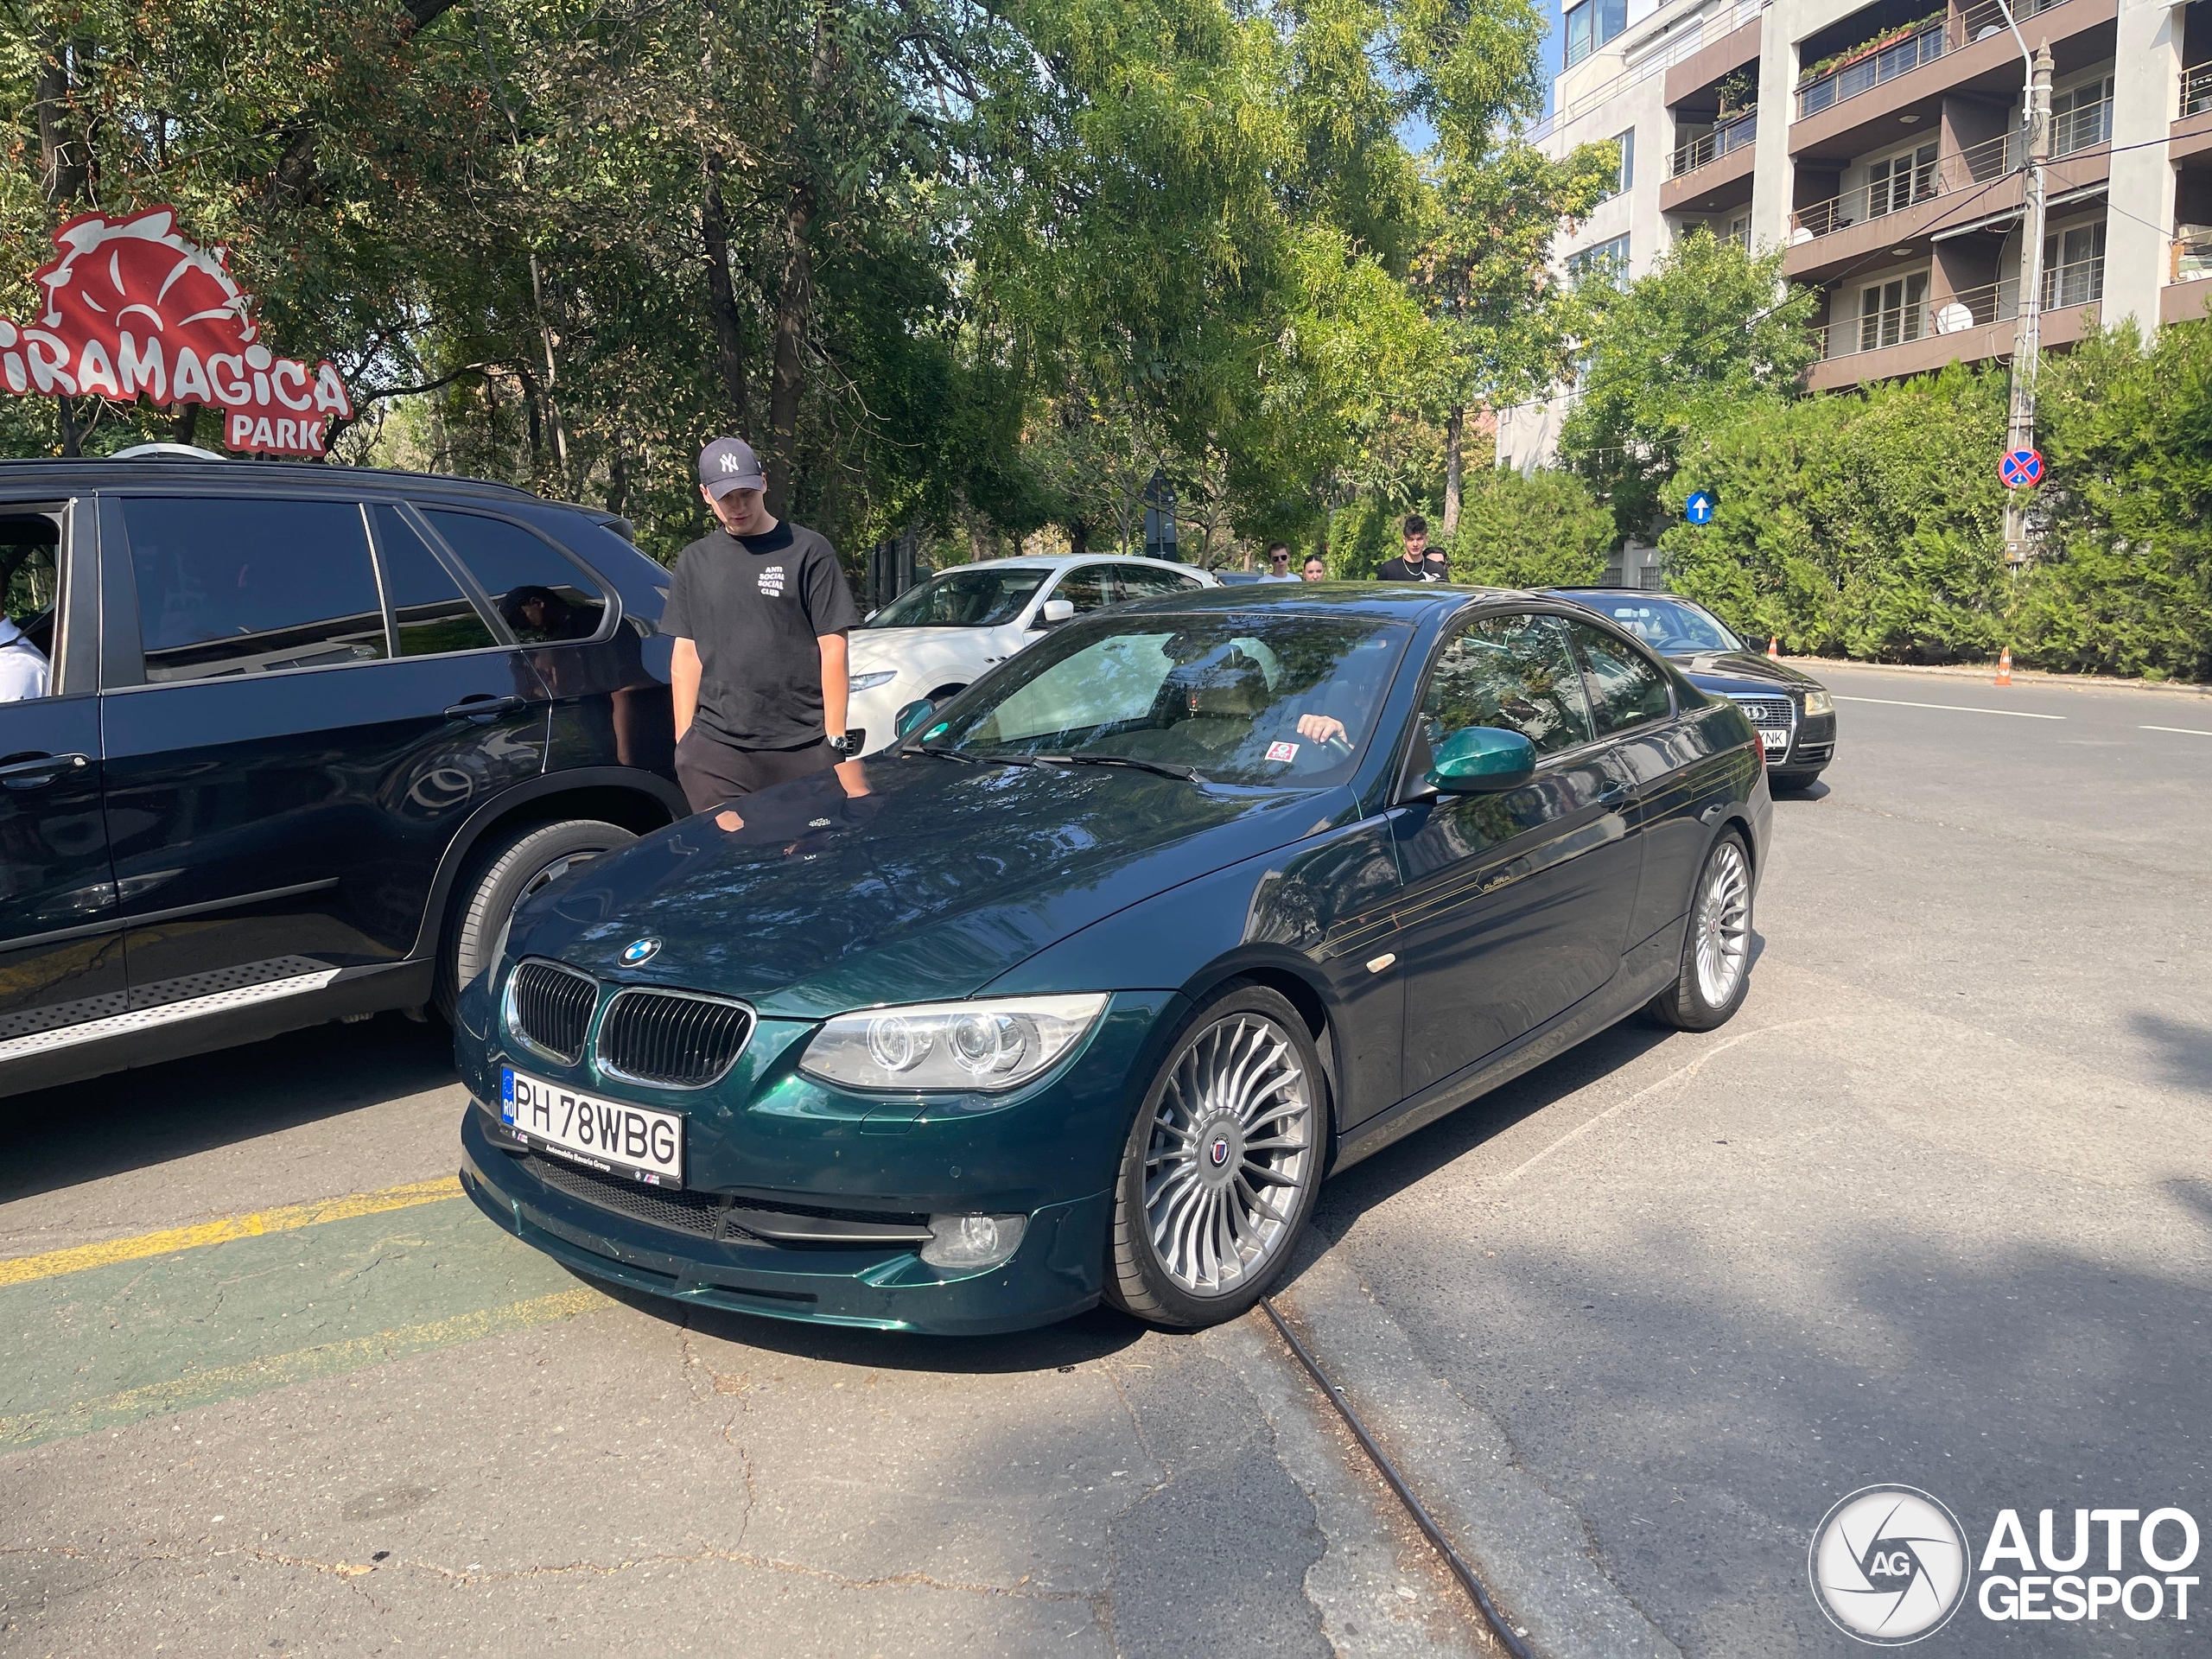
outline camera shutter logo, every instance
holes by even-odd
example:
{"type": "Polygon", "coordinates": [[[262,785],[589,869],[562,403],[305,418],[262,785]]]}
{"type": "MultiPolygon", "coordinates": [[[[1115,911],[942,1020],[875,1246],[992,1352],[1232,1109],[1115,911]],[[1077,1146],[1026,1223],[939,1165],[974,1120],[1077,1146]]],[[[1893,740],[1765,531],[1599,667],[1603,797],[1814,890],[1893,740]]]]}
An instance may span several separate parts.
{"type": "Polygon", "coordinates": [[[1939,1629],[1965,1600],[1970,1580],[1968,1554],[1962,1529],[1946,1506],[1928,1493],[1904,1485],[1876,1485],[1853,1492],[1834,1506],[1815,1530],[1808,1556],[1812,1590],[1824,1613],[1846,1634],[1872,1645],[1897,1646],[1916,1642],[1939,1629]]]}

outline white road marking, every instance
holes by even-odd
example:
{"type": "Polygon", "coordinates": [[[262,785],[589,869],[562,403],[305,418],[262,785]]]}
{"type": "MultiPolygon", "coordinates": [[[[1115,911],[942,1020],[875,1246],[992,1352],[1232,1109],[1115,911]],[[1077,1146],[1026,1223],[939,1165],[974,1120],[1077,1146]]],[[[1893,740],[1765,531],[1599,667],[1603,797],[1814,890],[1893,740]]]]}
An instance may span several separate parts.
{"type": "Polygon", "coordinates": [[[2152,725],[2142,725],[2139,729],[2173,734],[2212,736],[2212,731],[2193,728],[2184,728],[2152,725]]]}
{"type": "Polygon", "coordinates": [[[2003,710],[1961,705],[1937,704],[1899,700],[1845,696],[1833,693],[1834,701],[1878,704],[1920,709],[1992,715],[2050,721],[2064,721],[2066,716],[2015,710],[2003,710]]]}

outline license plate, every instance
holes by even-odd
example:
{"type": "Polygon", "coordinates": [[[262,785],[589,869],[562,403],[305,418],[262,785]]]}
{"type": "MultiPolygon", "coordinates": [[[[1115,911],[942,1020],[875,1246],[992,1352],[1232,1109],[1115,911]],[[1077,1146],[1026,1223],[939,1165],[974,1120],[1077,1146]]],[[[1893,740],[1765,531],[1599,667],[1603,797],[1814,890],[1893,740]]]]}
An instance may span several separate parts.
{"type": "Polygon", "coordinates": [[[1789,747],[1792,733],[1788,729],[1761,728],[1760,733],[1764,752],[1769,755],[1786,753],[1789,747]]]}
{"type": "Polygon", "coordinates": [[[673,1188],[683,1186],[684,1118],[679,1115],[586,1095],[503,1066],[499,1109],[501,1122],[525,1145],[598,1171],[624,1175],[648,1185],[673,1188]]]}

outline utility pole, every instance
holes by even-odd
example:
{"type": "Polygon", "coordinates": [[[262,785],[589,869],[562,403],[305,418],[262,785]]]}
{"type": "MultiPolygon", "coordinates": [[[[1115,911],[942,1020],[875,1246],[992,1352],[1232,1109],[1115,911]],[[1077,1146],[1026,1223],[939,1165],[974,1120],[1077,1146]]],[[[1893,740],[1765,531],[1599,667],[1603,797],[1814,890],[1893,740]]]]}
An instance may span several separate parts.
{"type": "MultiPolygon", "coordinates": [[[[2039,360],[2040,318],[2046,199],[2046,167],[2050,148],[2050,104],[2054,62],[2046,40],[2029,61],[2024,107],[2026,153],[2024,213],[2006,452],[2034,448],[2035,388],[2039,360]]],[[[2016,493],[2008,498],[2005,523],[2005,556],[2009,565],[2024,565],[2030,555],[2024,511],[2016,493]]]]}

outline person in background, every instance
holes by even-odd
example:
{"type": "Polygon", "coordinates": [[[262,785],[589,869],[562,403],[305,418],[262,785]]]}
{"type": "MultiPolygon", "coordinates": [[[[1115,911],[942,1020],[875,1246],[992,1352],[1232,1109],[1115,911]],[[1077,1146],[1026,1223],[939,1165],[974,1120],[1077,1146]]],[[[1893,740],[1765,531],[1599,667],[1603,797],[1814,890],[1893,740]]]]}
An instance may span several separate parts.
{"type": "Polygon", "coordinates": [[[1302,580],[1307,582],[1319,582],[1327,580],[1327,569],[1325,559],[1319,553],[1307,556],[1302,568],[1302,580]]]}
{"type": "Polygon", "coordinates": [[[1289,571],[1290,549],[1285,542],[1276,541],[1269,543],[1266,550],[1266,556],[1268,562],[1268,571],[1258,579],[1262,582],[1286,582],[1300,580],[1289,571]]]}
{"type": "Polygon", "coordinates": [[[864,737],[847,731],[849,683],[846,632],[861,620],[832,547],[814,531],[779,520],[765,506],[766,481],[753,448],[741,439],[719,437],[703,448],[697,465],[701,491],[721,526],[680,553],[659,627],[674,637],[671,668],[677,778],[695,812],[834,766],[859,774],[857,756],[864,737]]]}
{"type": "Polygon", "coordinates": [[[1403,547],[1402,556],[1383,561],[1376,570],[1376,580],[1395,582],[1441,582],[1446,576],[1446,563],[1440,552],[1430,556],[1427,551],[1427,527],[1424,517],[1409,514],[1402,523],[1403,547]]]}
{"type": "Polygon", "coordinates": [[[49,694],[49,668],[47,658],[4,613],[0,613],[0,702],[38,699],[49,694]]]}

